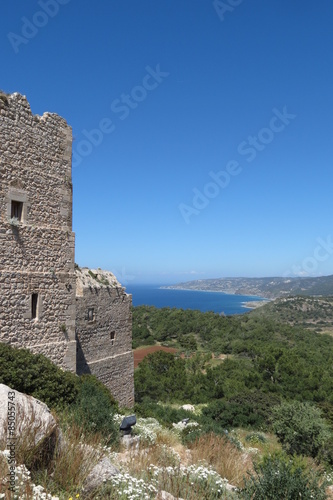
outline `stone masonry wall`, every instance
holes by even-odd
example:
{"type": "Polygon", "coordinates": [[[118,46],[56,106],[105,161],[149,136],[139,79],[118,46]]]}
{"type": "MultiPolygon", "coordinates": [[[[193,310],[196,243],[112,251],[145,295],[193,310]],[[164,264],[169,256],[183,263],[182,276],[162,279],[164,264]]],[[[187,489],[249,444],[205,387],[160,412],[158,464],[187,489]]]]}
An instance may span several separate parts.
{"type": "Polygon", "coordinates": [[[72,231],[72,204],[71,159],[72,133],[65,120],[54,114],[46,113],[41,117],[33,114],[25,97],[17,94],[0,98],[0,307],[0,341],[10,343],[18,347],[26,347],[37,353],[43,353],[60,366],[76,371],[75,308],[74,237],[72,231]],[[20,220],[12,219],[13,204],[19,204],[20,220]],[[33,294],[37,299],[33,318],[33,294]]]}
{"type": "Polygon", "coordinates": [[[131,407],[134,403],[134,366],[132,348],[132,320],[131,311],[132,299],[121,286],[112,273],[99,270],[88,270],[84,268],[77,271],[76,326],[78,344],[77,361],[77,374],[90,373],[96,375],[110,390],[121,406],[131,407]]]}
{"type": "Polygon", "coordinates": [[[72,132],[64,119],[55,114],[45,113],[42,117],[32,114],[29,104],[24,96],[14,94],[6,96],[0,93],[0,333],[0,342],[9,343],[16,347],[24,347],[46,356],[59,366],[81,374],[92,373],[104,383],[122,406],[132,407],[134,403],[134,367],[132,349],[131,295],[127,295],[112,273],[102,271],[74,270],[75,239],[72,230],[72,191],[71,174],[72,132]]]}

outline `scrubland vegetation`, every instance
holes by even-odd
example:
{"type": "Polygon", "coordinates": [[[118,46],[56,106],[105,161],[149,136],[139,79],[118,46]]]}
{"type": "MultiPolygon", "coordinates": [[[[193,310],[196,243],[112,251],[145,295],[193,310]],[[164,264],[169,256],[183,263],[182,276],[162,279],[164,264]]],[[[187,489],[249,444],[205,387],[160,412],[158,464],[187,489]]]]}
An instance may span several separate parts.
{"type": "MultiPolygon", "coordinates": [[[[46,492],[61,499],[87,498],[114,499],[155,498],[161,489],[184,499],[206,499],[228,498],[259,499],[330,498],[329,486],[333,481],[333,338],[328,335],[277,320],[270,309],[266,317],[262,310],[240,316],[225,317],[212,313],[148,307],[138,307],[133,310],[133,346],[166,345],[177,348],[177,355],[160,351],[147,356],[135,371],[136,423],[133,434],[140,436],[139,445],[128,450],[120,442],[118,429],[123,416],[134,410],[120,410],[104,386],[93,376],[79,377],[62,371],[42,356],[0,344],[0,382],[46,402],[58,422],[63,436],[62,447],[48,456],[44,449],[27,450],[24,445],[18,447],[17,463],[21,464],[18,473],[20,480],[20,498],[46,498],[46,492]],[[105,454],[121,472],[92,494],[86,494],[82,487],[89,471],[105,454]],[[37,494],[35,485],[41,485],[45,490],[37,494]],[[184,404],[194,405],[191,410],[182,408],[184,404]]],[[[6,453],[1,453],[0,458],[1,498],[10,498],[5,487],[7,468],[6,453]]]]}

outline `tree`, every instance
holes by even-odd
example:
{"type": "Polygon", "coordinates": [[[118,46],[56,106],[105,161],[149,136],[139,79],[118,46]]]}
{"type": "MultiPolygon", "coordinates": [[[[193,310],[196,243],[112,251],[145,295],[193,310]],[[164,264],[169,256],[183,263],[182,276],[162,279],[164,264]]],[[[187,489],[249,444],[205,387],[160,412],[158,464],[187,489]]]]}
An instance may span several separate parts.
{"type": "Polygon", "coordinates": [[[331,434],[328,424],[321,416],[321,411],[309,403],[304,403],[295,401],[290,403],[284,403],[273,408],[273,429],[283,446],[289,454],[307,455],[312,457],[316,457],[324,443],[330,438],[331,434]]]}
{"type": "Polygon", "coordinates": [[[148,397],[152,399],[164,401],[181,399],[186,399],[187,393],[187,377],[185,367],[185,361],[182,359],[176,359],[173,354],[162,351],[158,351],[145,357],[135,372],[135,395],[138,402],[142,401],[143,397],[148,397]]]}

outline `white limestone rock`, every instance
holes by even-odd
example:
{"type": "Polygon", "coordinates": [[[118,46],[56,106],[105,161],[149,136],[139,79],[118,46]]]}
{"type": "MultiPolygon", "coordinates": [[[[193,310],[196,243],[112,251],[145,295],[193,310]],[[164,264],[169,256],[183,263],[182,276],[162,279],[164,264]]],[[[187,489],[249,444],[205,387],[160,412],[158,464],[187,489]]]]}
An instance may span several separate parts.
{"type": "Polygon", "coordinates": [[[87,495],[97,489],[103,484],[110,480],[114,476],[120,474],[120,472],[110,461],[107,457],[104,457],[96,464],[87,477],[84,483],[83,490],[84,488],[84,494],[87,495]]]}
{"type": "Polygon", "coordinates": [[[8,442],[14,437],[25,441],[25,448],[32,449],[43,440],[50,437],[57,430],[57,425],[55,420],[46,404],[31,396],[26,395],[3,384],[0,384],[0,442],[2,449],[5,449],[8,442]],[[7,424],[15,422],[15,428],[12,435],[9,431],[12,426],[7,424]]]}
{"type": "Polygon", "coordinates": [[[185,404],[181,406],[181,409],[188,411],[194,412],[195,411],[195,407],[193,405],[189,404],[185,404]]]}

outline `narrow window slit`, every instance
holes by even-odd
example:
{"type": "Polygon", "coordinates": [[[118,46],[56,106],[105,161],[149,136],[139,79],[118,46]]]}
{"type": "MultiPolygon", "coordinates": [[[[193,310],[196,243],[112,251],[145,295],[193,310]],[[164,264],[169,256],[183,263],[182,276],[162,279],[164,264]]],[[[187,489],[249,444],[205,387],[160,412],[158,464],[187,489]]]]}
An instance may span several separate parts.
{"type": "Polygon", "coordinates": [[[32,319],[36,319],[37,317],[37,313],[38,299],[38,295],[37,293],[33,293],[31,299],[31,315],[32,319]]]}
{"type": "Polygon", "coordinates": [[[23,203],[18,201],[12,200],[11,205],[11,218],[15,218],[19,220],[17,221],[22,221],[23,203]]]}

